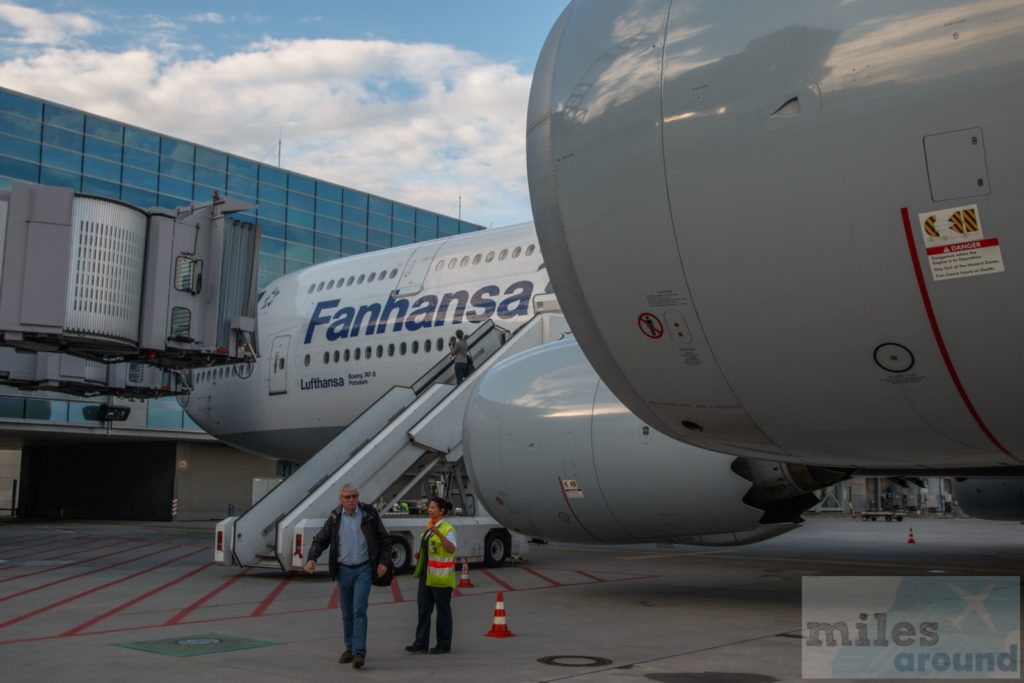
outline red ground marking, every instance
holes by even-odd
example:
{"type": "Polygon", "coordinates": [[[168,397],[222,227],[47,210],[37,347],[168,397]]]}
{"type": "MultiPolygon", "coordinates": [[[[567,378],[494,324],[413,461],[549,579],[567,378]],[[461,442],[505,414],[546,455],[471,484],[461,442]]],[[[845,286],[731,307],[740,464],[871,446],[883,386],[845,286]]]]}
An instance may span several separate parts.
{"type": "Polygon", "coordinates": [[[339,609],[340,603],[340,591],[337,582],[334,583],[332,594],[328,602],[327,608],[334,609],[339,609]]]}
{"type": "Polygon", "coordinates": [[[68,597],[7,621],[0,623],[0,629],[20,622],[42,613],[92,594],[111,586],[134,578],[205,551],[207,549],[199,549],[148,568],[68,597]]]}
{"type": "MultiPolygon", "coordinates": [[[[43,543],[41,544],[35,544],[27,547],[34,548],[25,553],[20,552],[14,555],[9,556],[5,556],[1,559],[12,560],[33,555],[39,552],[47,552],[47,550],[37,550],[40,546],[53,544],[43,543]]],[[[104,540],[103,538],[87,538],[83,539],[80,539],[76,542],[64,544],[61,548],[73,547],[89,543],[93,543],[104,540]]]]}
{"type": "Polygon", "coordinates": [[[277,585],[259,604],[249,616],[258,617],[263,615],[275,600],[293,579],[294,575],[287,575],[277,585]]]}
{"type": "Polygon", "coordinates": [[[48,554],[38,557],[32,559],[35,560],[40,560],[51,559],[55,557],[69,557],[89,552],[98,551],[107,548],[125,544],[139,539],[127,539],[100,546],[83,548],[66,553],[58,551],[52,554],[48,554]]]}
{"type": "Polygon", "coordinates": [[[25,538],[29,540],[34,541],[33,546],[25,546],[28,547],[37,547],[43,545],[49,545],[58,539],[83,539],[96,540],[104,538],[100,536],[87,536],[73,535],[55,534],[45,537],[45,541],[40,539],[44,538],[34,534],[30,536],[24,536],[0,543],[0,548],[9,546],[22,544],[25,538]]]}
{"type": "Polygon", "coordinates": [[[481,573],[488,577],[493,581],[501,586],[506,590],[511,591],[517,590],[512,586],[496,576],[490,571],[486,569],[481,568],[481,573]]]}
{"type": "Polygon", "coordinates": [[[220,586],[211,591],[166,621],[161,625],[174,625],[180,623],[185,617],[221,592],[229,587],[249,572],[253,567],[246,567],[238,574],[226,581],[220,586]]]}
{"type": "Polygon", "coordinates": [[[187,579],[214,565],[211,563],[199,567],[179,577],[159,586],[116,607],[86,621],[79,625],[60,634],[60,636],[73,636],[98,623],[138,603],[187,579]]]}
{"type": "Polygon", "coordinates": [[[605,580],[598,577],[582,570],[573,570],[577,573],[596,582],[605,582],[605,580]]]}
{"type": "Polygon", "coordinates": [[[553,586],[561,586],[561,583],[544,575],[537,571],[525,566],[520,566],[519,568],[529,573],[534,575],[553,586]]]}
{"type": "Polygon", "coordinates": [[[392,593],[393,601],[397,603],[404,602],[404,598],[400,587],[397,578],[394,578],[390,586],[390,588],[392,593]]]}
{"type": "MultiPolygon", "coordinates": [[[[136,561],[160,553],[175,549],[181,546],[173,546],[170,548],[157,550],[153,552],[110,565],[106,565],[83,573],[67,577],[17,592],[0,598],[0,602],[6,601],[12,598],[93,574],[136,561]]],[[[37,572],[24,574],[3,579],[0,583],[26,576],[36,576],[43,573],[97,559],[101,559],[118,553],[115,553],[59,566],[37,572]]],[[[125,550],[133,550],[150,545],[150,543],[125,550]]]]}

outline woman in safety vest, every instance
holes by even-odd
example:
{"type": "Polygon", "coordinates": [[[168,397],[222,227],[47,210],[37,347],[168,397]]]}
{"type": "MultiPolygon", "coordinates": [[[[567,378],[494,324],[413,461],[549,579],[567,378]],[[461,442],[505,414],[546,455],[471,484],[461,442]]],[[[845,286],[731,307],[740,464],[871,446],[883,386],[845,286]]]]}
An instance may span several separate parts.
{"type": "Polygon", "coordinates": [[[420,549],[414,576],[419,579],[417,596],[418,608],[418,619],[414,643],[405,648],[407,652],[415,654],[444,654],[450,652],[453,626],[451,607],[452,592],[456,584],[455,565],[457,542],[455,529],[445,517],[451,509],[451,503],[440,497],[430,498],[427,510],[430,517],[427,527],[420,540],[420,549]],[[430,632],[431,616],[436,605],[437,612],[436,646],[428,649],[430,632]]]}

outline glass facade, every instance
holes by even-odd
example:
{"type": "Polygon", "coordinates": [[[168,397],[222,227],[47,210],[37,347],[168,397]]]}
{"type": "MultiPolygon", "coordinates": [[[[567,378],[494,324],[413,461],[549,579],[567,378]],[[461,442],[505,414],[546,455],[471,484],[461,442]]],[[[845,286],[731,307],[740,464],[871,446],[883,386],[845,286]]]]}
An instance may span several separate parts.
{"type": "Polygon", "coordinates": [[[70,187],[79,192],[119,200],[143,208],[158,206],[172,208],[194,201],[209,201],[214,191],[259,206],[247,216],[261,224],[262,234],[259,262],[259,287],[263,287],[278,276],[314,264],[349,255],[479,230],[480,226],[330,183],[0,88],[0,189],[8,189],[12,181],[25,181],[70,187]]]}

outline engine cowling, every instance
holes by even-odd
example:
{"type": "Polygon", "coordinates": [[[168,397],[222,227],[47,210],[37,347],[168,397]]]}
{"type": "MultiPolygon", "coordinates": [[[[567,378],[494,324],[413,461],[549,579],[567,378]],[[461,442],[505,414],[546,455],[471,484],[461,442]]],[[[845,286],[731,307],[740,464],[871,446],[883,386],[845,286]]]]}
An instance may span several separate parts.
{"type": "Polygon", "coordinates": [[[972,477],[954,479],[953,492],[957,502],[964,513],[974,518],[1004,521],[1024,521],[1024,477],[972,477]]]}
{"type": "Polygon", "coordinates": [[[709,545],[729,545],[761,540],[795,528],[803,511],[818,501],[810,492],[844,478],[844,473],[798,465],[747,460],[698,448],[666,437],[633,416],[602,383],[572,339],[520,353],[489,370],[479,379],[466,411],[463,445],[471,480],[487,510],[505,526],[533,537],[571,542],[602,543],[667,542],[709,545]]]}

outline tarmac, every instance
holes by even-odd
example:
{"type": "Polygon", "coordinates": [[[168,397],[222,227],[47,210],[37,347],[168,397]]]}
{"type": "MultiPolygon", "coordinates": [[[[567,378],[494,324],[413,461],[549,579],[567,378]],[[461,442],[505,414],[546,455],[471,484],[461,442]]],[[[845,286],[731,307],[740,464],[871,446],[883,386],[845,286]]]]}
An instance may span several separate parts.
{"type": "Polygon", "coordinates": [[[842,517],[812,517],[799,529],[769,541],[744,547],[533,545],[526,561],[492,569],[473,564],[469,575],[474,587],[459,589],[453,601],[455,636],[451,655],[409,655],[402,648],[411,642],[416,619],[415,581],[407,574],[371,592],[367,664],[361,671],[337,662],[342,646],[335,583],[326,578],[212,565],[212,525],[170,524],[17,522],[0,525],[0,679],[14,681],[255,682],[346,680],[386,681],[432,679],[451,681],[653,681],[667,683],[766,683],[801,680],[801,577],[809,576],[1019,575],[1024,562],[1021,524],[967,519],[909,518],[900,523],[868,522],[842,517]],[[488,638],[498,593],[502,592],[511,638],[488,638]],[[916,544],[905,542],[912,526],[916,544]]]}

